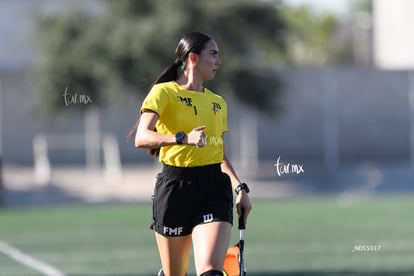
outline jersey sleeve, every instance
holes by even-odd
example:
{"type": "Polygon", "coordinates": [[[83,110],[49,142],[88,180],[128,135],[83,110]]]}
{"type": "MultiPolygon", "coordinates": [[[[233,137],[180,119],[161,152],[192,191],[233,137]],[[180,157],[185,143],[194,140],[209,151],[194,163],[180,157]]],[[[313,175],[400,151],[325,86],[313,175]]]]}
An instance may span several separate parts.
{"type": "Polygon", "coordinates": [[[140,114],[146,111],[152,111],[156,113],[160,116],[162,115],[162,114],[165,110],[168,104],[168,95],[167,95],[165,90],[160,87],[156,85],[154,85],[146,97],[144,101],[140,110],[140,114]]]}
{"type": "Polygon", "coordinates": [[[228,131],[227,116],[227,104],[225,100],[223,98],[223,105],[224,109],[223,116],[223,133],[227,132],[228,131]]]}

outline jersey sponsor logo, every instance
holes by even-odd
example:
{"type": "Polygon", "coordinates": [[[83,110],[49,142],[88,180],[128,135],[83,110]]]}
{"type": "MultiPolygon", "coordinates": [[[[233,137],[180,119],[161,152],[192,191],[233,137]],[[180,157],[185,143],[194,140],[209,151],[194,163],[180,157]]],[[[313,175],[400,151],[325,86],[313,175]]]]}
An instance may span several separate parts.
{"type": "Polygon", "coordinates": [[[212,103],[212,110],[215,116],[216,114],[220,109],[221,111],[221,107],[219,103],[213,102],[212,103]]]}
{"type": "Polygon", "coordinates": [[[175,236],[181,235],[183,231],[183,227],[174,227],[176,228],[168,227],[164,227],[163,229],[163,233],[164,235],[175,236]]]}
{"type": "Polygon", "coordinates": [[[204,223],[208,223],[213,221],[213,214],[210,213],[210,214],[203,215],[203,219],[204,223]]]}
{"type": "Polygon", "coordinates": [[[190,107],[194,106],[192,104],[192,98],[188,97],[184,97],[178,96],[177,97],[180,102],[185,104],[186,106],[190,107]]]}

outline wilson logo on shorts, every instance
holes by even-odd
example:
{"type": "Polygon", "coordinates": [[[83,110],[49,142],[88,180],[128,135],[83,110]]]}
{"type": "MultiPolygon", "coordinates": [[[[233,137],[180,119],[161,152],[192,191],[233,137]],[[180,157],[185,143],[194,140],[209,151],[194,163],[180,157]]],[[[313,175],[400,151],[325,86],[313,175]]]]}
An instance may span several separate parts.
{"type": "Polygon", "coordinates": [[[208,223],[213,221],[213,214],[205,214],[207,215],[203,215],[203,219],[204,223],[208,223]]]}

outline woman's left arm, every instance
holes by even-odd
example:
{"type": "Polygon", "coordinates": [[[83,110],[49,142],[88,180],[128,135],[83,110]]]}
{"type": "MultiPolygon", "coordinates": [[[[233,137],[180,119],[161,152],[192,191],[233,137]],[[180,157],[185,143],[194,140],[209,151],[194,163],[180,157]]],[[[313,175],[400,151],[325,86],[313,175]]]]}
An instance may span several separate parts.
{"type": "MultiPolygon", "coordinates": [[[[236,202],[235,202],[238,215],[239,217],[243,208],[244,210],[244,221],[246,225],[247,219],[247,218],[252,208],[252,206],[249,197],[247,193],[243,188],[238,194],[236,198],[236,202]]],[[[233,191],[241,182],[234,169],[230,161],[225,153],[224,154],[224,158],[223,162],[221,166],[223,172],[227,174],[230,178],[232,183],[233,191]]]]}

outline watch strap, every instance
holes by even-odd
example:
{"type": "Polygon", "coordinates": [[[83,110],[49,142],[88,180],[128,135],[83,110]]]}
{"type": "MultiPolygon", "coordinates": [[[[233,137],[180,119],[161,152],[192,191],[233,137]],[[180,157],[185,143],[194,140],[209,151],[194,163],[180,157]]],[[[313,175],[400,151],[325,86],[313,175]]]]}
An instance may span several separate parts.
{"type": "Polygon", "coordinates": [[[239,194],[241,190],[243,190],[247,193],[251,192],[250,191],[250,189],[249,189],[247,184],[246,183],[243,183],[239,184],[235,189],[235,193],[238,195],[239,194]]]}

